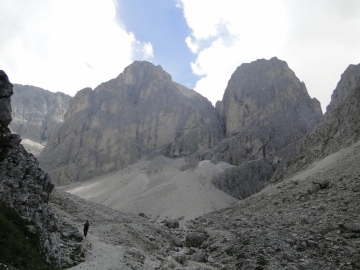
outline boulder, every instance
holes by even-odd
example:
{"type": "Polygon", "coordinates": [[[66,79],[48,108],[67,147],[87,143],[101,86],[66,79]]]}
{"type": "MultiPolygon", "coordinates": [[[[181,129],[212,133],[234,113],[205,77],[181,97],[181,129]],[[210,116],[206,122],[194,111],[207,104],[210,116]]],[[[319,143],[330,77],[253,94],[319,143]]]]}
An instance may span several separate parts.
{"type": "Polygon", "coordinates": [[[179,221],[176,219],[172,219],[174,220],[167,220],[165,223],[165,225],[169,228],[179,228],[179,221]]]}
{"type": "Polygon", "coordinates": [[[201,246],[206,239],[207,239],[207,235],[204,233],[196,232],[192,232],[194,233],[189,233],[186,237],[185,243],[187,247],[197,247],[201,246]]]}

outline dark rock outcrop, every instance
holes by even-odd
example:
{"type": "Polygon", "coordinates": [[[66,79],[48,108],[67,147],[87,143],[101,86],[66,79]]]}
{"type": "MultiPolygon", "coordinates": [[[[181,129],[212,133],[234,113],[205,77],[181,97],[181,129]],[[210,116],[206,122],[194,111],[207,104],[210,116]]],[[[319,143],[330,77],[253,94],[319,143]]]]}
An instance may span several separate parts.
{"type": "Polygon", "coordinates": [[[35,148],[31,148],[31,142],[32,142],[44,145],[46,144],[50,136],[62,123],[66,112],[70,104],[71,97],[63,93],[58,92],[54,93],[37,87],[26,85],[14,84],[13,90],[14,94],[11,99],[12,101],[12,117],[13,119],[10,125],[12,131],[22,135],[23,139],[28,139],[29,143],[23,142],[26,149],[31,151],[34,154],[39,154],[41,150],[41,146],[37,152],[35,148]]]}
{"type": "Polygon", "coordinates": [[[238,199],[244,199],[250,196],[255,193],[259,192],[271,178],[275,170],[267,160],[263,159],[257,159],[259,160],[250,161],[243,164],[239,166],[227,169],[223,172],[219,174],[212,179],[212,183],[218,188],[223,191],[238,199]]]}
{"type": "Polygon", "coordinates": [[[0,202],[14,209],[23,217],[35,223],[36,227],[40,234],[40,249],[46,260],[56,266],[60,266],[60,245],[57,237],[58,221],[57,217],[48,203],[50,194],[54,186],[51,182],[47,174],[42,171],[39,167],[37,161],[33,155],[26,152],[26,151],[20,143],[22,138],[16,134],[12,134],[8,126],[11,120],[11,111],[10,96],[13,94],[12,85],[9,81],[7,75],[2,71],[0,71],[0,162],[0,202]]]}
{"type": "Polygon", "coordinates": [[[326,114],[327,114],[332,110],[338,106],[357,86],[358,82],[360,79],[360,64],[356,65],[349,65],[342,75],[341,74],[341,78],[332,94],[330,103],[327,107],[326,110],[326,114]]]}
{"type": "Polygon", "coordinates": [[[66,184],[76,181],[83,181],[105,173],[123,168],[139,159],[152,151],[157,150],[169,157],[176,157],[188,155],[202,148],[214,147],[222,136],[221,127],[214,108],[208,100],[197,93],[172,81],[171,76],[160,67],[147,62],[135,62],[129,66],[116,78],[100,85],[95,90],[85,89],[78,92],[74,98],[65,116],[65,121],[55,134],[51,138],[41,154],[40,159],[43,168],[50,173],[53,180],[56,184],[66,184]]]}

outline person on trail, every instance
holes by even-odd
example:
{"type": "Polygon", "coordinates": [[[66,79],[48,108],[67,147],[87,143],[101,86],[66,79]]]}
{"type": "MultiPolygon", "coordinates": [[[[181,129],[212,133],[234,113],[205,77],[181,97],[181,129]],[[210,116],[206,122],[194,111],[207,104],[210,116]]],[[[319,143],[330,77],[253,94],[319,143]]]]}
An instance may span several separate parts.
{"type": "Polygon", "coordinates": [[[86,238],[87,234],[90,224],[88,220],[86,220],[84,224],[84,235],[86,238]]]}

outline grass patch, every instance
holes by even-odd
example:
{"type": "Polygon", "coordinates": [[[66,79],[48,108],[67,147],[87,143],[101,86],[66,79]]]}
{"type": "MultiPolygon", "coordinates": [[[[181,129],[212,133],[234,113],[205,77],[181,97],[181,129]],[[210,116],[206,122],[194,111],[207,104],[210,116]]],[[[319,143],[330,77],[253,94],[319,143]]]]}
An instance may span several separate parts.
{"type": "Polygon", "coordinates": [[[55,269],[48,264],[41,255],[39,250],[40,236],[39,232],[29,229],[29,226],[34,225],[24,219],[13,209],[2,204],[0,204],[0,258],[0,263],[13,267],[20,270],[24,269],[37,270],[51,270],[55,269]]]}

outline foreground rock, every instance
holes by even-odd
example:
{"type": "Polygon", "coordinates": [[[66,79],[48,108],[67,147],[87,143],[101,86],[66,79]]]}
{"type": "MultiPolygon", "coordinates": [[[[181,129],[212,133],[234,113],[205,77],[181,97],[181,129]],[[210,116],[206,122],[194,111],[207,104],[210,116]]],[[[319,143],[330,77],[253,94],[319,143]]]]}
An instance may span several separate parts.
{"type": "Polygon", "coordinates": [[[208,100],[197,93],[172,81],[171,76],[160,67],[147,62],[135,62],[129,66],[116,78],[100,85],[95,90],[87,89],[79,91],[73,100],[60,129],[51,138],[41,154],[40,159],[43,168],[50,173],[54,182],[61,185],[84,180],[126,167],[154,150],[160,151],[167,157],[178,157],[190,154],[202,148],[215,147],[222,135],[222,130],[214,108],[208,100]]]}
{"type": "Polygon", "coordinates": [[[13,94],[12,85],[9,81],[7,75],[2,71],[0,71],[0,102],[1,106],[0,115],[0,202],[14,209],[23,217],[33,222],[40,235],[40,250],[48,262],[55,266],[59,267],[61,263],[60,258],[61,254],[59,237],[58,232],[58,221],[57,217],[48,203],[50,194],[54,186],[51,182],[49,177],[39,168],[38,163],[34,156],[26,151],[20,143],[22,138],[19,135],[10,133],[8,126],[11,121],[11,111],[10,96],[13,94]]]}
{"type": "Polygon", "coordinates": [[[12,117],[13,119],[10,125],[12,131],[21,135],[25,139],[22,143],[26,149],[36,155],[40,154],[42,149],[49,139],[50,135],[62,124],[65,114],[70,104],[71,97],[65,94],[59,92],[55,93],[36,87],[27,85],[14,84],[14,94],[11,99],[12,101],[12,117]]]}

